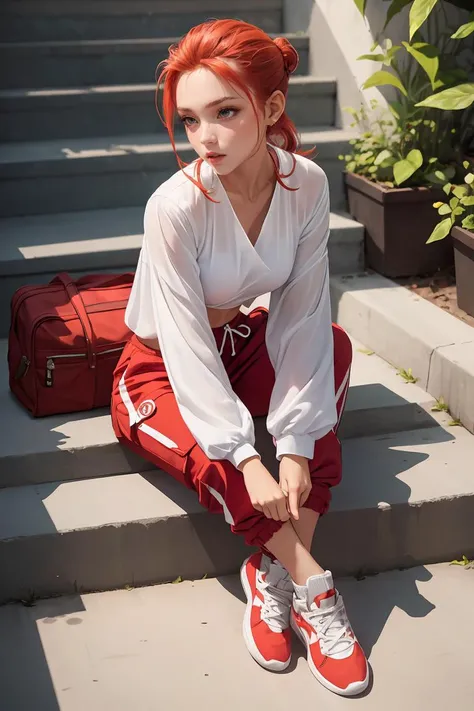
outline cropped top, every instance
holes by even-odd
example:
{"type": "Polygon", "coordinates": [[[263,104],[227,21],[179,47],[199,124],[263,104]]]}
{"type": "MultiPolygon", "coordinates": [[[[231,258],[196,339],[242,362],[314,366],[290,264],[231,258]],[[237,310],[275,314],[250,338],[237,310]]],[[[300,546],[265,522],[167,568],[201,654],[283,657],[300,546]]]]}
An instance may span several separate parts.
{"type": "MultiPolygon", "coordinates": [[[[252,244],[239,221],[218,175],[206,161],[201,164],[201,181],[218,203],[212,202],[179,170],[157,188],[147,202],[144,218],[144,237],[124,321],[130,330],[143,339],[158,339],[165,367],[182,417],[198,444],[210,459],[227,459],[237,467],[243,460],[256,455],[254,424],[250,412],[233,390],[217,346],[207,315],[207,307],[229,309],[245,304],[249,305],[259,296],[271,292],[266,330],[266,347],[276,375],[266,422],[267,429],[276,442],[276,458],[280,461],[283,454],[296,454],[312,460],[315,442],[329,432],[337,422],[333,367],[333,341],[331,319],[327,244],[329,235],[329,194],[327,177],[321,168],[307,157],[295,155],[296,167],[292,176],[281,180],[290,187],[300,187],[296,192],[288,191],[277,182],[268,211],[256,243],[252,244]]],[[[293,166],[293,154],[272,145],[279,160],[281,174],[289,174],[293,166]]],[[[195,161],[183,169],[194,177],[195,161]]]]}

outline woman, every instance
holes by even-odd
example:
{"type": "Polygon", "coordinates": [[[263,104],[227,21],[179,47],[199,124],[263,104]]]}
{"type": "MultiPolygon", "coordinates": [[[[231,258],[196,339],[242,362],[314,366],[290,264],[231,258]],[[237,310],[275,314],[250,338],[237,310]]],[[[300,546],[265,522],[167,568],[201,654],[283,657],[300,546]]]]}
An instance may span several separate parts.
{"type": "Polygon", "coordinates": [[[248,601],[242,632],[249,652],[260,665],[274,671],[287,668],[291,657],[290,624],[306,646],[309,666],[321,684],[341,695],[360,694],[368,684],[368,664],[351,628],[330,571],[322,569],[309,553],[317,521],[329,508],[330,488],[341,479],[341,454],[336,432],[349,384],[351,345],[346,333],[331,323],[328,280],[329,193],[325,172],[298,150],[297,130],[284,111],[289,79],[298,62],[297,52],[285,38],[272,39],[257,27],[237,20],[211,20],[191,29],[170,51],[157,86],[164,77],[164,119],[174,151],[173,120],[177,112],[198,159],[189,165],[177,158],[180,169],[154,191],[145,209],[143,244],[125,319],[133,334],[116,369],[112,402],[113,427],[119,440],[196,492],[200,502],[212,512],[223,513],[233,532],[244,536],[245,542],[260,549],[242,564],[241,578],[248,601]],[[265,415],[279,464],[278,483],[265,467],[255,447],[253,417],[265,415]],[[271,291],[270,309],[256,308],[245,316],[240,307],[271,291]]]}

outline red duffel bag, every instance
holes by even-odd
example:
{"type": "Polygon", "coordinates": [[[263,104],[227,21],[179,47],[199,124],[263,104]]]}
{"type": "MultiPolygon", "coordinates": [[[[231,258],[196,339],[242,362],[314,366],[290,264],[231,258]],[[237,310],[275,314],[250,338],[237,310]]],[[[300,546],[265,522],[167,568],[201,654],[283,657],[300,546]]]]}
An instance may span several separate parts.
{"type": "Polygon", "coordinates": [[[9,381],[10,389],[18,399],[35,417],[88,410],[110,405],[113,372],[123,349],[131,334],[124,322],[124,315],[134,277],[134,273],[89,275],[75,281],[66,273],[59,273],[49,284],[24,286],[16,291],[11,301],[11,322],[8,347],[9,381]]]}

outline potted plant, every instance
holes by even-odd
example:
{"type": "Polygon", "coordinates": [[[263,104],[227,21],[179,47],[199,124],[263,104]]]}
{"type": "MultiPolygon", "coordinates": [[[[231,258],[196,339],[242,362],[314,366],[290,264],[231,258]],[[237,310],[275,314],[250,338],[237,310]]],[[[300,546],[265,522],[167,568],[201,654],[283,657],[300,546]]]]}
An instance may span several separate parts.
{"type": "Polygon", "coordinates": [[[474,316],[474,172],[470,172],[471,164],[466,160],[462,166],[468,171],[464,178],[464,185],[454,185],[448,182],[443,188],[448,200],[434,202],[433,206],[442,218],[435,227],[427,242],[431,244],[443,242],[447,236],[451,234],[454,246],[457,298],[458,306],[471,316],[474,316]]]}
{"type": "MultiPolygon", "coordinates": [[[[397,277],[431,273],[454,262],[453,248],[451,239],[426,243],[437,221],[431,205],[441,196],[441,187],[449,181],[459,180],[462,157],[471,149],[474,83],[468,83],[468,75],[461,65],[462,43],[474,30],[474,19],[453,32],[446,20],[441,27],[437,17],[430,14],[434,7],[449,0],[393,0],[388,9],[384,30],[395,15],[405,6],[411,5],[409,41],[396,45],[389,38],[375,44],[371,54],[363,55],[358,59],[382,62],[385,68],[374,73],[363,85],[363,90],[374,86],[391,85],[395,90],[397,98],[389,103],[390,119],[384,117],[370,120],[365,109],[358,111],[350,109],[361,132],[360,137],[352,140],[352,151],[340,158],[345,161],[349,208],[352,215],[366,227],[366,254],[368,266],[389,277],[397,277]],[[425,30],[436,38],[432,44],[424,34],[425,30]]],[[[354,0],[363,13],[365,4],[364,0],[354,0]]]]}

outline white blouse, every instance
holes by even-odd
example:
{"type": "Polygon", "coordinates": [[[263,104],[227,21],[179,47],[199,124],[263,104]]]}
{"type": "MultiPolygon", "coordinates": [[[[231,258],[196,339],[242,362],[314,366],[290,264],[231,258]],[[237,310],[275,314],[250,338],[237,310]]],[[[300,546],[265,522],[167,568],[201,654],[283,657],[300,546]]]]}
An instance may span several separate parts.
{"type": "MultiPolygon", "coordinates": [[[[206,307],[232,309],[244,303],[247,307],[259,296],[271,292],[266,333],[266,344],[276,379],[269,406],[267,429],[276,441],[276,456],[279,461],[284,454],[294,454],[313,459],[315,441],[327,434],[337,422],[333,366],[333,341],[331,320],[327,245],[329,234],[329,201],[328,182],[324,171],[310,159],[296,155],[296,167],[292,177],[282,179],[287,186],[301,188],[293,193],[277,184],[257,242],[253,247],[238,219],[218,175],[208,163],[202,162],[201,179],[206,188],[213,187],[211,195],[219,204],[212,203],[179,170],[153,193],[146,206],[144,220],[144,237],[133,285],[125,316],[127,326],[142,339],[158,338],[166,370],[182,417],[198,444],[210,459],[227,459],[237,467],[243,460],[256,455],[254,424],[250,412],[233,390],[209,323],[206,307]]],[[[276,147],[281,173],[288,174],[293,166],[292,154],[276,147]]],[[[194,177],[195,161],[184,169],[194,177]]]]}

